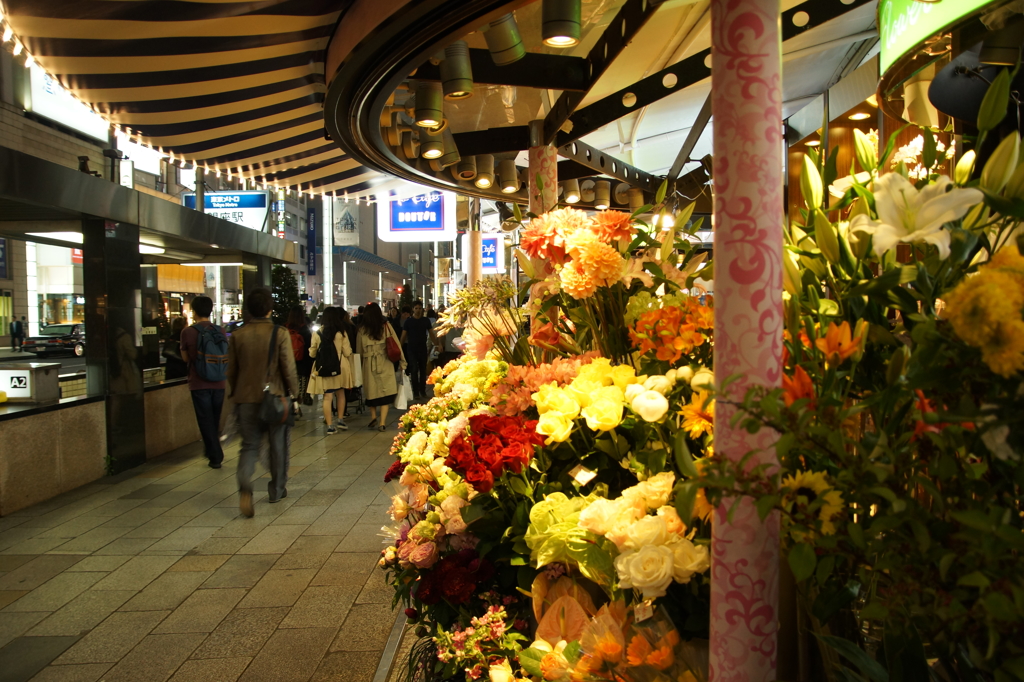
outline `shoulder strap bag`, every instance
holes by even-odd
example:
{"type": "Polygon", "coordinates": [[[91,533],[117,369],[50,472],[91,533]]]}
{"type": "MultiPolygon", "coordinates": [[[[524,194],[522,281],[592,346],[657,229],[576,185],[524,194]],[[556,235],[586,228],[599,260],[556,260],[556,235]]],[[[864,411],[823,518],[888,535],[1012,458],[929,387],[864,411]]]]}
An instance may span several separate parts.
{"type": "Polygon", "coordinates": [[[286,395],[274,395],[271,390],[271,381],[273,373],[278,326],[274,325],[269,347],[265,385],[263,396],[260,407],[259,420],[268,426],[294,425],[294,416],[291,397],[286,395]]]}
{"type": "Polygon", "coordinates": [[[395,337],[395,332],[387,322],[385,322],[385,348],[388,359],[392,362],[399,362],[402,357],[402,351],[395,337]]]}

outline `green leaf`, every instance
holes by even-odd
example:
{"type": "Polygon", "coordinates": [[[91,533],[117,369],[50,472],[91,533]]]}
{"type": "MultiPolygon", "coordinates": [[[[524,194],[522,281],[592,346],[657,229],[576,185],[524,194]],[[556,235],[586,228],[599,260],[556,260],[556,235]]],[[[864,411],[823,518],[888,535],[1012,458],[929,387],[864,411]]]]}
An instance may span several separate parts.
{"type": "Polygon", "coordinates": [[[989,586],[990,582],[988,578],[984,574],[979,571],[975,571],[964,576],[957,581],[957,586],[976,587],[980,589],[983,589],[989,586]]]}
{"type": "Polygon", "coordinates": [[[850,522],[847,527],[847,533],[855,546],[862,549],[866,547],[863,528],[859,523],[850,522]]]}
{"type": "Polygon", "coordinates": [[[937,149],[936,139],[931,130],[927,128],[922,128],[924,142],[922,156],[923,164],[926,169],[931,169],[935,162],[937,149]]]}
{"type": "Polygon", "coordinates": [[[838,637],[823,635],[818,635],[819,639],[857,667],[863,675],[873,682],[889,682],[889,676],[885,669],[880,664],[852,642],[838,637]]]}
{"type": "Polygon", "coordinates": [[[816,565],[817,559],[814,549],[811,545],[804,543],[794,544],[788,555],[788,561],[791,569],[797,582],[802,582],[810,577],[813,573],[816,565]]]}
{"type": "Polygon", "coordinates": [[[815,572],[815,580],[820,584],[824,585],[830,576],[834,568],[835,562],[835,555],[827,555],[819,562],[815,572]]]}
{"type": "Polygon", "coordinates": [[[574,663],[579,656],[581,649],[581,645],[579,641],[572,641],[563,649],[563,655],[569,663],[574,663]]]}
{"type": "Polygon", "coordinates": [[[693,516],[693,508],[698,490],[698,486],[692,482],[684,482],[676,486],[676,492],[674,504],[677,512],[682,520],[689,525],[689,521],[693,516]]]}
{"type": "Polygon", "coordinates": [[[994,524],[986,513],[977,509],[971,510],[955,511],[950,514],[955,520],[964,525],[976,530],[987,532],[991,532],[994,524]]]}
{"type": "Polygon", "coordinates": [[[871,602],[859,611],[860,618],[864,620],[876,620],[881,621],[888,617],[889,609],[879,602],[871,602]]]}
{"type": "Polygon", "coordinates": [[[659,205],[663,203],[667,192],[668,182],[667,178],[663,180],[656,193],[655,200],[655,204],[659,205]]]}
{"type": "Polygon", "coordinates": [[[764,521],[767,517],[775,508],[781,499],[779,495],[767,495],[757,499],[755,505],[760,519],[764,521]]]}
{"type": "Polygon", "coordinates": [[[524,670],[532,676],[537,677],[544,677],[541,670],[540,663],[546,652],[531,647],[523,650],[518,655],[518,661],[524,670]]]}
{"type": "Polygon", "coordinates": [[[993,79],[982,101],[979,111],[977,126],[980,132],[987,132],[996,128],[1006,117],[1011,85],[1009,69],[1001,69],[997,76],[993,79]]]}
{"type": "Polygon", "coordinates": [[[525,481],[517,476],[510,476],[509,481],[510,485],[515,493],[524,497],[532,498],[533,490],[525,481]]]}
{"type": "Polygon", "coordinates": [[[931,543],[931,537],[926,527],[919,521],[915,520],[911,520],[910,525],[921,552],[927,552],[931,543]]]}
{"type": "Polygon", "coordinates": [[[947,578],[947,575],[950,568],[957,557],[956,553],[948,553],[941,558],[939,565],[940,577],[944,582],[947,578]]]}
{"type": "Polygon", "coordinates": [[[522,223],[523,219],[522,213],[519,204],[513,201],[512,205],[514,216],[517,222],[522,223]]]}
{"type": "Polygon", "coordinates": [[[681,430],[674,435],[674,455],[677,466],[681,474],[694,479],[700,475],[694,463],[693,458],[686,441],[686,432],[681,430]]]}
{"type": "Polygon", "coordinates": [[[826,624],[834,615],[854,601],[860,593],[861,584],[855,581],[850,581],[845,585],[831,592],[821,592],[816,599],[812,608],[812,613],[822,624],[826,624]]]}

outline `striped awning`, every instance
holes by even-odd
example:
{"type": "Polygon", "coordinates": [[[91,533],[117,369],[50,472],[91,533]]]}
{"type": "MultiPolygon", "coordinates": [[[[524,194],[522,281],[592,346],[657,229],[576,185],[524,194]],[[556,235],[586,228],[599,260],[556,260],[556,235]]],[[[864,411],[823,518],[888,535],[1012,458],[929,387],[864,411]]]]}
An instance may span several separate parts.
{"type": "Polygon", "coordinates": [[[26,53],[76,97],[136,141],[215,172],[252,180],[260,185],[333,195],[366,196],[382,176],[345,155],[325,134],[322,105],[325,91],[324,50],[349,0],[265,0],[248,2],[227,0],[0,0],[7,14],[3,18],[26,53]]]}

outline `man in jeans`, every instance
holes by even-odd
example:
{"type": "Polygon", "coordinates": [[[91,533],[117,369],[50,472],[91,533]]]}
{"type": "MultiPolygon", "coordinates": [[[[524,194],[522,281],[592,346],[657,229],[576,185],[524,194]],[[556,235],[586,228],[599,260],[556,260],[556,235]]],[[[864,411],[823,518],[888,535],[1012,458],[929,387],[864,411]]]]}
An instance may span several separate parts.
{"type": "Polygon", "coordinates": [[[220,423],[225,391],[225,381],[207,381],[198,374],[195,363],[198,356],[199,327],[215,327],[210,320],[213,307],[213,300],[206,296],[197,296],[191,300],[191,307],[197,323],[181,331],[180,350],[182,358],[188,365],[188,382],[198,425],[204,445],[205,453],[211,468],[220,469],[224,458],[220,440],[220,423]]]}
{"type": "Polygon", "coordinates": [[[435,336],[432,323],[425,316],[422,301],[415,301],[412,310],[412,315],[405,320],[402,326],[401,342],[403,347],[407,347],[407,355],[410,371],[411,381],[415,399],[422,399],[426,397],[426,386],[428,354],[427,338],[433,346],[442,349],[435,336]]]}
{"type": "Polygon", "coordinates": [[[258,419],[265,386],[269,384],[271,392],[276,395],[298,395],[298,383],[290,337],[287,329],[274,325],[269,319],[273,306],[273,300],[270,290],[258,288],[246,295],[245,304],[253,319],[229,336],[228,369],[228,383],[231,388],[231,398],[235,403],[242,441],[237,471],[237,476],[240,493],[240,510],[247,517],[254,516],[252,479],[264,434],[269,437],[271,478],[268,488],[270,502],[275,503],[287,496],[288,446],[289,428],[285,425],[268,425],[258,419]]]}

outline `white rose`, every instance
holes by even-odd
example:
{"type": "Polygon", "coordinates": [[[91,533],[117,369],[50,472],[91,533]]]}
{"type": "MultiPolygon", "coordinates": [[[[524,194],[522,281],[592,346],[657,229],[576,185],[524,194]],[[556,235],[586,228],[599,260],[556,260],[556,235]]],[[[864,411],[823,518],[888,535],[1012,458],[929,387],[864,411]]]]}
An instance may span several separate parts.
{"type": "Polygon", "coordinates": [[[636,550],[628,550],[616,558],[615,566],[619,579],[619,586],[623,588],[634,588],[642,591],[644,599],[651,599],[664,596],[668,585],[672,582],[674,558],[672,550],[663,545],[648,545],[636,550]]]}
{"type": "Polygon", "coordinates": [[[489,668],[489,676],[490,682],[514,682],[514,677],[508,658],[502,660],[499,664],[492,664],[489,668]]]}
{"type": "Polygon", "coordinates": [[[677,380],[677,370],[673,368],[668,370],[665,375],[665,376],[670,382],[675,383],[677,380]]]}
{"type": "Polygon", "coordinates": [[[626,402],[631,403],[635,397],[645,392],[645,387],[639,383],[632,384],[627,384],[624,395],[626,402]]]}
{"type": "Polygon", "coordinates": [[[581,511],[578,523],[579,527],[599,535],[606,535],[613,525],[621,510],[618,505],[608,499],[598,499],[581,511]]]}
{"type": "Polygon", "coordinates": [[[673,472],[662,472],[648,479],[645,483],[646,501],[649,509],[654,510],[666,505],[671,494],[675,481],[675,476],[673,472]]]}
{"type": "Polygon", "coordinates": [[[665,519],[659,516],[646,516],[630,526],[627,535],[626,546],[631,549],[637,549],[650,545],[666,545],[670,537],[665,519]]]}
{"type": "Polygon", "coordinates": [[[634,398],[631,402],[631,407],[634,412],[647,422],[655,422],[660,420],[667,412],[669,408],[669,404],[664,395],[656,391],[650,390],[645,390],[634,398]]]}
{"type": "Polygon", "coordinates": [[[690,383],[691,387],[694,391],[705,390],[714,387],[714,372],[706,367],[702,367],[695,372],[690,383]]]}
{"type": "Polygon", "coordinates": [[[710,567],[708,548],[702,545],[696,545],[687,539],[682,538],[668,546],[673,554],[674,558],[673,576],[676,581],[684,584],[689,582],[695,573],[702,573],[710,567]]]}
{"type": "Polygon", "coordinates": [[[692,381],[694,374],[694,370],[689,366],[684,366],[676,370],[676,380],[688,383],[692,381]]]}
{"type": "Polygon", "coordinates": [[[663,395],[664,395],[671,391],[674,382],[667,376],[661,375],[654,375],[647,378],[643,384],[646,389],[655,391],[663,395]]]}

